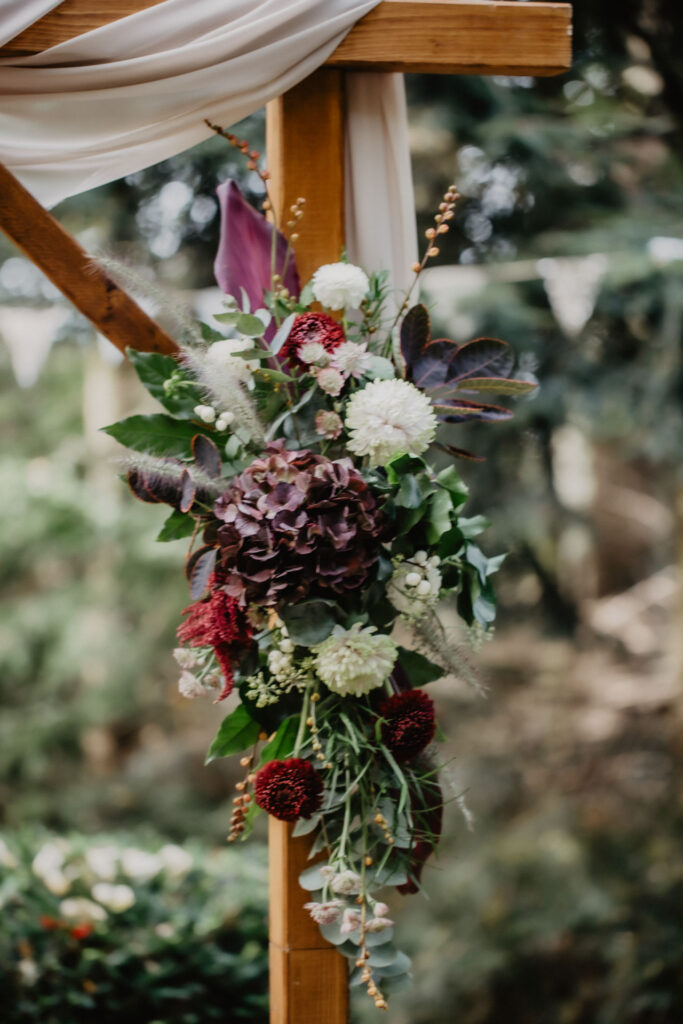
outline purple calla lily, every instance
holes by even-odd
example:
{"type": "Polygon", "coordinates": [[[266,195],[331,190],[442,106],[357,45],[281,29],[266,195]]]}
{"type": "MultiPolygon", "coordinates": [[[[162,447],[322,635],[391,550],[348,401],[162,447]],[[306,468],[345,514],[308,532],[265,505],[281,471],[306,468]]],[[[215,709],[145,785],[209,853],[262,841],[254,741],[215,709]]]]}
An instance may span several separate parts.
{"type": "MultiPolygon", "coordinates": [[[[248,295],[252,310],[262,307],[264,292],[271,288],[271,252],[273,227],[266,218],[249,204],[234,181],[230,180],[217,187],[221,215],[220,240],[214,266],[216,281],[223,292],[232,295],[239,301],[242,287],[248,295]]],[[[300,293],[300,284],[294,254],[290,252],[283,283],[292,295],[298,297],[300,293]]],[[[276,272],[281,274],[285,263],[288,245],[283,235],[278,231],[276,247],[276,272]]]]}

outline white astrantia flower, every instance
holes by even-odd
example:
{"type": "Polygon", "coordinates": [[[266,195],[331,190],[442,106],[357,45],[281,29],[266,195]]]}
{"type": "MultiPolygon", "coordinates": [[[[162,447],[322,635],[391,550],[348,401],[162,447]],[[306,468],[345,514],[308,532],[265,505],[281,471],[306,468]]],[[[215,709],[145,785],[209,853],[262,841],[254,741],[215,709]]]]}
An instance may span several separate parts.
{"type": "Polygon", "coordinates": [[[337,397],[344,386],[345,380],[343,375],[339,370],[330,366],[318,369],[315,374],[318,386],[328,394],[337,397]]]}
{"type": "Polygon", "coordinates": [[[394,572],[387,586],[387,596],[394,608],[409,619],[419,619],[437,603],[442,585],[442,576],[438,567],[440,563],[438,556],[427,557],[426,552],[418,552],[412,559],[396,562],[394,572]]]}
{"type": "Polygon", "coordinates": [[[363,389],[355,392],[348,403],[346,411],[346,426],[350,436],[347,446],[355,455],[368,456],[371,467],[384,466],[393,457],[401,453],[420,454],[426,450],[434,438],[437,426],[437,420],[430,399],[410,382],[398,379],[388,380],[374,380],[363,389]]]}
{"type": "Polygon", "coordinates": [[[305,341],[299,348],[297,352],[298,358],[303,362],[309,364],[327,365],[329,362],[329,354],[322,343],[315,341],[305,341]]]}
{"type": "Polygon", "coordinates": [[[234,354],[246,351],[255,346],[248,338],[230,338],[220,340],[212,343],[205,352],[205,361],[209,368],[214,368],[232,373],[235,377],[243,382],[247,382],[250,378],[253,371],[259,367],[260,363],[256,360],[248,360],[234,354]]]}
{"type": "Polygon", "coordinates": [[[183,697],[190,699],[206,695],[206,691],[199,679],[189,671],[183,671],[178,682],[178,690],[183,697]]]}
{"type": "Polygon", "coordinates": [[[341,434],[343,427],[343,423],[339,415],[335,412],[331,410],[320,410],[316,413],[315,422],[315,429],[318,434],[329,440],[336,439],[341,434]]]}
{"type": "Polygon", "coordinates": [[[361,378],[369,369],[373,358],[367,351],[367,343],[358,343],[347,341],[339,345],[332,353],[332,365],[347,377],[361,378]]]}
{"type": "Polygon", "coordinates": [[[341,262],[321,266],[314,274],[312,280],[312,289],[314,298],[327,308],[335,310],[358,307],[366,295],[369,288],[369,279],[362,269],[354,265],[341,262]]]}
{"type": "Polygon", "coordinates": [[[360,909],[352,908],[346,908],[343,913],[343,918],[340,930],[341,934],[350,934],[362,926],[362,914],[360,909]]]}
{"type": "Polygon", "coordinates": [[[91,891],[93,898],[109,910],[115,913],[123,912],[133,906],[136,901],[135,891],[129,886],[125,884],[112,884],[105,881],[94,884],[91,891]]]}
{"type": "Polygon", "coordinates": [[[59,905],[59,912],[64,918],[91,922],[104,921],[108,917],[106,910],[98,904],[84,897],[73,897],[61,901],[59,905]]]}
{"type": "Polygon", "coordinates": [[[374,626],[363,627],[356,622],[349,631],[337,625],[331,636],[314,649],[316,673],[329,689],[343,696],[359,696],[383,684],[392,671],[398,652],[396,645],[389,636],[377,633],[374,626]]]}
{"type": "Polygon", "coordinates": [[[175,661],[182,669],[190,671],[195,668],[199,660],[199,656],[197,650],[190,648],[181,647],[173,649],[173,656],[175,661]]]}
{"type": "Polygon", "coordinates": [[[324,903],[310,902],[304,904],[304,909],[308,910],[312,919],[319,925],[328,925],[336,923],[339,919],[344,905],[343,901],[339,900],[333,900],[324,903]]]}
{"type": "Polygon", "coordinates": [[[345,870],[333,876],[330,881],[330,887],[334,893],[341,895],[358,894],[361,889],[361,879],[359,875],[350,870],[345,870]]]}

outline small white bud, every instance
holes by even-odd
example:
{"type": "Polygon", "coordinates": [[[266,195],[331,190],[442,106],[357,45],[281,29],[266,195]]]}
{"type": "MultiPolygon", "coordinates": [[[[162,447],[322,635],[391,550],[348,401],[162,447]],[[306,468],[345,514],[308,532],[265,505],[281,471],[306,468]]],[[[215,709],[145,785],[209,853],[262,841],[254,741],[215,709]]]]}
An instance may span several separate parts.
{"type": "Polygon", "coordinates": [[[427,560],[427,554],[424,550],[420,550],[414,554],[411,560],[417,564],[422,565],[426,564],[427,560]]]}
{"type": "Polygon", "coordinates": [[[430,595],[432,591],[431,583],[427,580],[422,580],[419,584],[417,588],[417,595],[424,597],[430,595]]]}
{"type": "Polygon", "coordinates": [[[216,418],[216,411],[212,406],[204,405],[198,405],[194,407],[194,412],[204,423],[213,423],[216,418]]]}
{"type": "Polygon", "coordinates": [[[405,582],[406,586],[411,587],[418,587],[421,583],[423,581],[422,577],[418,572],[412,571],[407,574],[405,578],[405,582]]]}
{"type": "Polygon", "coordinates": [[[294,645],[290,638],[283,638],[280,642],[279,646],[280,650],[286,653],[292,653],[294,650],[294,645]]]}

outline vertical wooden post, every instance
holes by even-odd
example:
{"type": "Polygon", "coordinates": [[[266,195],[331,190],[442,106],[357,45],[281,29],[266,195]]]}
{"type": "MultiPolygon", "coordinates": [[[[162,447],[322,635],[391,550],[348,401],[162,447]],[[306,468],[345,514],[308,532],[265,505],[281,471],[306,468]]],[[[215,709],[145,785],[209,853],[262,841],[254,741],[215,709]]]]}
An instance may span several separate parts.
{"type": "MultiPolygon", "coordinates": [[[[267,161],[271,176],[271,192],[279,225],[286,223],[290,205],[300,196],[306,197],[305,214],[297,227],[299,239],[296,245],[297,263],[303,285],[319,265],[339,260],[344,242],[344,97],[342,72],[324,67],[286,94],[271,102],[267,109],[267,161]]],[[[299,873],[308,866],[309,838],[291,838],[292,826],[271,818],[269,824],[270,891],[270,1024],[348,1024],[348,972],[346,959],[322,938],[318,928],[302,907],[308,896],[298,883],[299,873]]]]}

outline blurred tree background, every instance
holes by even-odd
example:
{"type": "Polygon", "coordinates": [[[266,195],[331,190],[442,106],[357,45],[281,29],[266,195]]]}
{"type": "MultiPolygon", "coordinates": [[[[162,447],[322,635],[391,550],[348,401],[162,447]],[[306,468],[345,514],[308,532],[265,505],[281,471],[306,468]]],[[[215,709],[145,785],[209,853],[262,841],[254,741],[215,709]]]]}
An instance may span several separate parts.
{"type": "MultiPolygon", "coordinates": [[[[424,285],[441,330],[462,341],[483,333],[508,339],[541,383],[540,395],[520,404],[511,424],[459,428],[453,442],[487,458],[460,468],[472,489],[471,515],[485,508],[493,520],[488,549],[512,552],[499,578],[500,611],[496,636],[476,657],[492,693],[484,702],[451,679],[435,687],[455,762],[444,773],[451,798],[463,793],[476,822],[472,831],[454,799],[441,854],[426,879],[430,902],[415,898],[396,906],[406,944],[414,935],[415,987],[390,1008],[391,1024],[670,1024],[683,1018],[683,893],[680,681],[682,670],[680,571],[683,560],[683,482],[681,478],[683,267],[683,10],[664,0],[576,1],[574,68],[560,79],[412,77],[408,82],[417,211],[423,229],[452,179],[463,193],[455,225],[424,285]]],[[[228,820],[234,766],[202,763],[223,710],[178,698],[170,650],[185,592],[180,567],[184,544],[153,544],[164,514],[136,504],[116,478],[116,448],[96,428],[147,405],[134,379],[30,264],[0,239],[0,420],[5,441],[0,468],[5,501],[0,546],[0,793],[6,839],[41,824],[56,832],[121,830],[139,836],[220,845],[228,820]]],[[[232,175],[255,197],[259,184],[224,143],[214,139],[163,164],[60,204],[56,215],[89,249],[122,257],[206,317],[220,306],[210,270],[217,242],[216,183],[232,175]]],[[[240,130],[261,148],[264,117],[255,114],[240,130]]]]}

